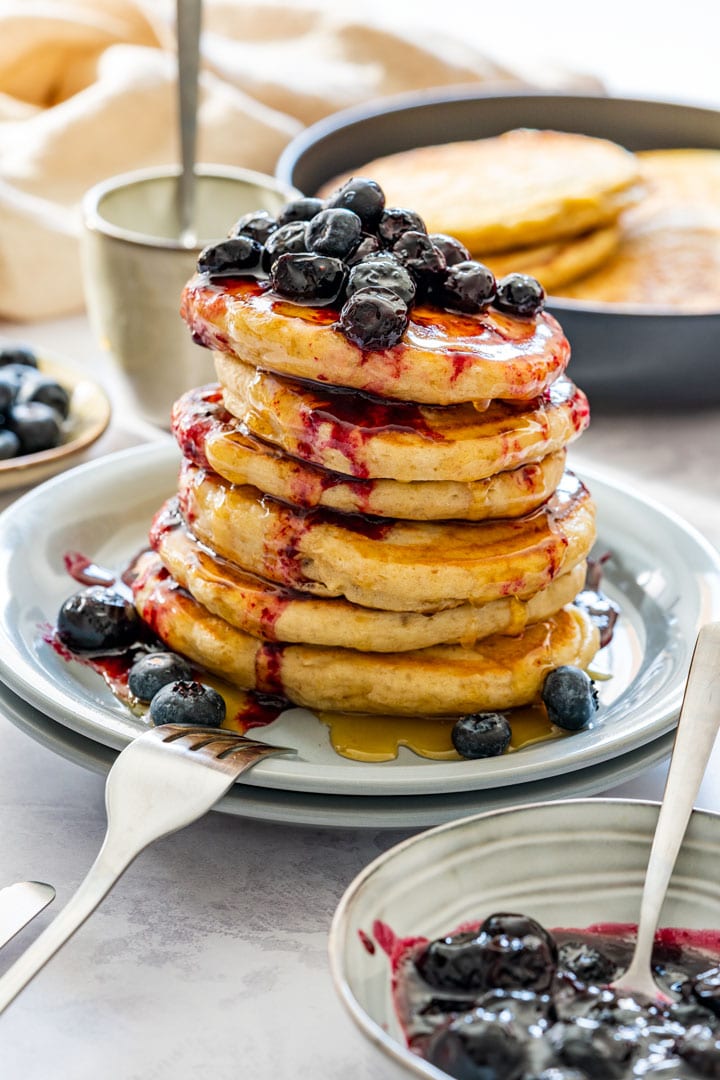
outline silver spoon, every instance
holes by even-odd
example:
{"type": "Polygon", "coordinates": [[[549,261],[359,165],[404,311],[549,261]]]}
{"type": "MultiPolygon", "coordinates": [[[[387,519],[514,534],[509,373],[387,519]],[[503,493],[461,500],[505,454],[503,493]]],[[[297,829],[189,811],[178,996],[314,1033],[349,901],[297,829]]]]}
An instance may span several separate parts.
{"type": "Polygon", "coordinates": [[[181,157],[181,172],[178,179],[177,204],[180,243],[185,247],[191,248],[196,245],[195,214],[195,162],[197,135],[198,83],[200,56],[201,0],[177,0],[177,35],[179,114],[181,157]]]}
{"type": "Polygon", "coordinates": [[[664,793],[645,877],[636,942],[630,965],[623,975],[611,984],[611,988],[625,996],[629,995],[670,1002],[669,998],[656,985],[652,972],[651,959],[654,937],[668,885],[693,807],[720,724],[720,622],[703,626],[700,631],[691,663],[664,793]]]}

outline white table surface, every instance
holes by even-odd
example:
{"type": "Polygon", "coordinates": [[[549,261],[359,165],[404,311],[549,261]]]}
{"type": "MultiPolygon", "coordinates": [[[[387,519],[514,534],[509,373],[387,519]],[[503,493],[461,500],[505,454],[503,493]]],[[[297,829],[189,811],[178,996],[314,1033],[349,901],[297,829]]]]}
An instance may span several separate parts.
{"type": "MultiPolygon", "coordinates": [[[[279,1080],[380,1080],[389,1073],[354,1027],[334,996],[326,959],[326,935],[334,907],[347,884],[367,862],[405,835],[397,832],[337,831],[265,825],[215,814],[144,852],[90,921],[0,1019],[0,1075],[8,1080],[195,1080],[237,1078],[279,1080]]],[[[104,831],[103,778],[55,756],[0,717],[0,886],[23,878],[46,880],[57,886],[57,901],[1,953],[0,973],[14,960],[77,887],[98,849],[104,831]]],[[[720,547],[720,409],[688,415],[639,415],[597,418],[573,455],[576,463],[602,464],[681,514],[720,547]]],[[[118,386],[82,317],[28,327],[0,326],[0,341],[21,339],[68,353],[110,385],[116,405],[113,424],[92,455],[131,445],[155,433],[134,421],[118,386]]],[[[680,71],[698,70],[695,84],[672,78],[657,51],[646,54],[645,79],[615,51],[594,64],[614,90],[719,103],[716,92],[681,48],[680,71]]],[[[657,799],[661,796],[665,769],[661,765],[607,794],[657,799]]],[[[720,751],[716,748],[697,805],[720,811],[720,751]]],[[[622,4],[622,20],[640,35],[640,6],[622,4]]]]}

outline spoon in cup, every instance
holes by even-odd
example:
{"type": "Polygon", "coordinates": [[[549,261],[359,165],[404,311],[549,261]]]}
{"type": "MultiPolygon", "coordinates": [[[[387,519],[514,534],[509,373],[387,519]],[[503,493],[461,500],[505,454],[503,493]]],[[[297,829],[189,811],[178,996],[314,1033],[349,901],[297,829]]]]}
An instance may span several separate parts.
{"type": "Polygon", "coordinates": [[[704,625],[700,631],[692,658],[665,788],[652,845],[643,890],[635,949],[629,966],[623,975],[610,985],[616,993],[669,1003],[672,999],[659,989],[653,977],[651,958],[655,933],[671,876],[720,725],[720,622],[704,625]]]}
{"type": "Polygon", "coordinates": [[[179,118],[181,157],[181,171],[178,178],[177,201],[180,243],[185,247],[192,248],[196,245],[195,216],[195,164],[197,133],[198,84],[200,54],[201,0],[177,0],[177,34],[179,118]]]}

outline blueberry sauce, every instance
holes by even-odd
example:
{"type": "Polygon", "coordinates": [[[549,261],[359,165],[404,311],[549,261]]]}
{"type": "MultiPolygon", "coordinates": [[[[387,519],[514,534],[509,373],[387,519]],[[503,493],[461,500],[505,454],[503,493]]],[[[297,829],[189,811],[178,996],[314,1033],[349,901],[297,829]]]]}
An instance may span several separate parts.
{"type": "Polygon", "coordinates": [[[652,961],[658,985],[673,1001],[669,1004],[617,996],[608,986],[628,967],[637,927],[627,924],[598,924],[582,929],[559,928],[549,932],[525,916],[497,914],[480,923],[469,923],[434,943],[423,937],[399,938],[385,923],[375,922],[371,937],[390,958],[394,1006],[409,1048],[458,1080],[530,1080],[570,1076],[575,1080],[628,1080],[632,1077],[655,1076],[676,1080],[720,1076],[720,932],[665,928],[657,932],[652,961]]]}
{"type": "Polygon", "coordinates": [[[65,568],[70,577],[80,584],[91,586],[93,585],[110,586],[116,583],[116,576],[110,571],[94,562],[79,552],[71,551],[64,554],[63,559],[65,568]]]}

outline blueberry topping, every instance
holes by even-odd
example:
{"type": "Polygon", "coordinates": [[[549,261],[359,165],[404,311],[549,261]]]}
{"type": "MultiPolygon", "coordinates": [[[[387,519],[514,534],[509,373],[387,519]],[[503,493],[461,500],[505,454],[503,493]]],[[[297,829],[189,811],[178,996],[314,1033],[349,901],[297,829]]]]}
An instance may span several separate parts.
{"type": "Polygon", "coordinates": [[[460,717],[453,726],[451,735],[453,744],[458,754],[467,759],[473,759],[497,756],[505,752],[511,740],[511,727],[506,717],[499,713],[478,713],[460,717]]]}
{"type": "Polygon", "coordinates": [[[37,375],[25,379],[19,387],[16,399],[18,403],[25,404],[32,402],[39,402],[52,408],[59,414],[62,419],[66,419],[70,410],[70,396],[65,388],[56,381],[50,378],[37,375]]]}
{"type": "Polygon", "coordinates": [[[380,243],[377,237],[369,234],[363,236],[360,242],[349,257],[345,260],[348,266],[351,267],[382,251],[380,243]]]}
{"type": "Polygon", "coordinates": [[[383,243],[388,247],[393,247],[400,236],[409,231],[414,231],[427,234],[427,229],[420,215],[411,210],[403,208],[389,208],[383,212],[377,227],[377,233],[383,243]]]}
{"type": "Polygon", "coordinates": [[[445,258],[446,264],[449,267],[461,262],[469,261],[471,257],[469,250],[456,238],[443,234],[430,234],[430,239],[435,247],[440,250],[445,258]]]}
{"type": "Polygon", "coordinates": [[[144,654],[131,666],[128,676],[128,685],[131,692],[140,700],[149,702],[162,687],[170,683],[186,680],[192,680],[192,669],[188,661],[174,653],[166,652],[153,652],[144,654]]]}
{"type": "Polygon", "coordinates": [[[31,402],[27,404],[17,404],[11,407],[6,418],[7,427],[18,437],[22,454],[37,453],[57,446],[63,437],[58,415],[54,409],[40,402],[31,402]]]}
{"type": "Polygon", "coordinates": [[[458,1017],[432,1037],[428,1045],[426,1058],[436,1067],[459,1080],[517,1080],[522,1076],[526,1062],[526,1048],[511,1025],[496,1018],[470,1013],[458,1017]]]}
{"type": "Polygon", "coordinates": [[[328,201],[328,208],[340,208],[352,211],[359,217],[365,230],[372,231],[376,228],[380,220],[385,204],[385,196],[379,185],[373,180],[357,177],[353,177],[340,188],[328,201]]]}
{"type": "Polygon", "coordinates": [[[14,400],[17,391],[17,387],[12,379],[0,379],[0,414],[5,413],[14,400]]]}
{"type": "Polygon", "coordinates": [[[265,244],[268,238],[277,227],[277,221],[267,212],[262,210],[249,212],[241,217],[230,230],[229,237],[246,236],[258,242],[261,246],[265,244]]]}
{"type": "Polygon", "coordinates": [[[36,369],[38,365],[36,354],[31,348],[23,346],[12,346],[0,348],[0,368],[10,365],[20,365],[36,369]]]}
{"type": "Polygon", "coordinates": [[[563,944],[559,952],[559,967],[563,970],[568,971],[582,983],[596,985],[605,985],[612,981],[615,975],[616,969],[614,962],[608,957],[603,955],[599,950],[584,942],[569,941],[563,944]]]}
{"type": "Polygon", "coordinates": [[[307,225],[307,243],[310,250],[322,255],[343,259],[350,255],[360,241],[362,233],[362,223],[357,214],[345,209],[329,209],[319,212],[307,225]]]}
{"type": "Polygon", "coordinates": [[[272,287],[279,295],[295,301],[311,301],[322,304],[327,304],[336,300],[344,286],[346,270],[340,260],[315,254],[296,254],[290,253],[281,255],[273,265],[270,278],[272,287]]]}
{"type": "Polygon", "coordinates": [[[15,433],[6,429],[0,431],[0,460],[6,460],[14,457],[20,454],[21,446],[20,441],[15,433]]]}
{"type": "Polygon", "coordinates": [[[219,727],[225,719],[226,709],[224,699],[212,688],[196,681],[180,680],[162,686],[151,700],[149,713],[151,719],[156,726],[167,724],[189,724],[207,727],[219,727]]]}
{"type": "Polygon", "coordinates": [[[394,244],[392,250],[412,275],[418,283],[428,285],[446,270],[445,258],[440,250],[434,246],[429,238],[424,232],[410,230],[403,233],[394,244]]]}
{"type": "Polygon", "coordinates": [[[301,197],[286,204],[278,215],[277,220],[278,227],[293,222],[304,222],[308,221],[325,208],[325,203],[322,199],[313,197],[301,197]]]}
{"type": "Polygon", "coordinates": [[[409,306],[415,297],[416,286],[409,272],[393,258],[373,258],[355,265],[350,272],[346,291],[348,296],[362,289],[369,288],[379,288],[386,289],[400,297],[409,306]]]}
{"type": "Polygon", "coordinates": [[[345,303],[340,313],[339,325],[345,335],[353,344],[366,349],[372,348],[381,349],[393,347],[400,341],[408,323],[408,309],[406,303],[393,292],[383,288],[367,289],[353,293],[345,303]]]}
{"type": "Polygon", "coordinates": [[[58,614],[57,633],[60,641],[71,649],[80,652],[100,652],[125,648],[137,639],[139,621],[132,602],[118,591],[98,586],[94,586],[80,591],[64,602],[58,614]]]}
{"type": "Polygon", "coordinates": [[[539,282],[533,277],[518,273],[514,273],[506,276],[498,282],[494,306],[499,310],[513,315],[532,316],[540,312],[544,306],[545,292],[539,282]]]}
{"type": "Polygon", "coordinates": [[[546,707],[550,721],[564,730],[576,731],[586,727],[599,707],[598,697],[594,682],[585,672],[576,667],[566,665],[553,670],[546,677],[542,691],[542,699],[546,707]]]}
{"type": "Polygon", "coordinates": [[[288,223],[278,228],[268,239],[263,254],[263,266],[266,271],[270,271],[273,265],[282,254],[300,254],[309,252],[306,237],[306,223],[302,221],[288,223]]]}
{"type": "Polygon", "coordinates": [[[207,246],[200,254],[197,265],[198,272],[214,276],[251,274],[259,269],[262,256],[262,248],[258,241],[243,235],[207,246]]]}
{"type": "Polygon", "coordinates": [[[495,296],[495,278],[487,266],[474,261],[463,261],[453,265],[448,269],[439,291],[441,302],[446,308],[472,314],[481,312],[491,304],[495,296]]]}

